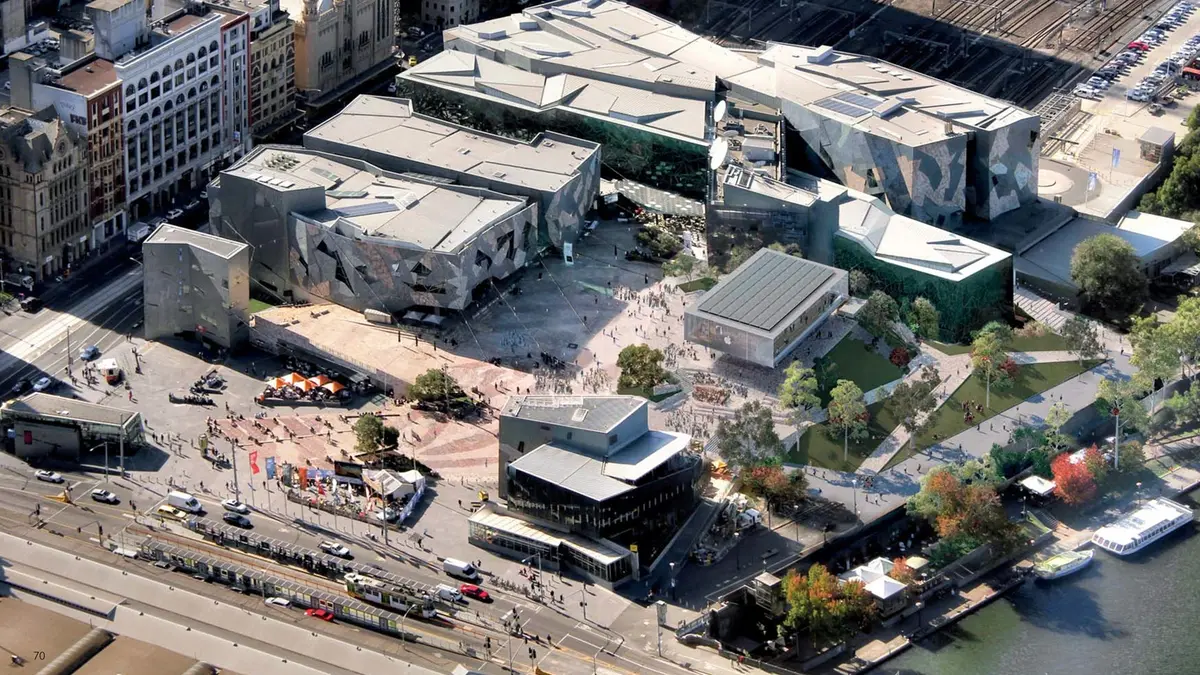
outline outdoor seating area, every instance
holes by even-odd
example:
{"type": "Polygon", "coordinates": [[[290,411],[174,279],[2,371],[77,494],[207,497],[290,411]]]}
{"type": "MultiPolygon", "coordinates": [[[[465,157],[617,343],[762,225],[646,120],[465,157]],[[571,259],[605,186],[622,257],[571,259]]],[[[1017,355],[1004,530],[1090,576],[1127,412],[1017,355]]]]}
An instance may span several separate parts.
{"type": "Polygon", "coordinates": [[[350,398],[351,392],[346,386],[322,374],[307,378],[297,373],[293,372],[285,376],[272,378],[268,380],[259,399],[280,399],[290,401],[309,400],[314,401],[345,400],[350,398]]]}

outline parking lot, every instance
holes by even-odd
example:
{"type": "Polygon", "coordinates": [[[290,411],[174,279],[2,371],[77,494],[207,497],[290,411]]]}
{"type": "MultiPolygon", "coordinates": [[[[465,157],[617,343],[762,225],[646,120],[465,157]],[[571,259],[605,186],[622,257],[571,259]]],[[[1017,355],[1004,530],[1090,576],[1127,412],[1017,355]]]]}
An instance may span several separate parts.
{"type": "Polygon", "coordinates": [[[1195,22],[1196,6],[1189,0],[1183,0],[1099,68],[1087,81],[1077,85],[1072,92],[1078,97],[1091,100],[1116,99],[1153,106],[1152,114],[1161,114],[1161,103],[1175,85],[1175,79],[1200,51],[1200,28],[1195,22]]]}

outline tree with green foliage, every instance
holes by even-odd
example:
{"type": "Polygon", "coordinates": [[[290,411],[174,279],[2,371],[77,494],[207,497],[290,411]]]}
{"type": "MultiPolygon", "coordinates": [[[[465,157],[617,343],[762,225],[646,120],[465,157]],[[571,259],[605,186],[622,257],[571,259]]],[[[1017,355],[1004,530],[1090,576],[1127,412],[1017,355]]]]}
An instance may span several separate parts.
{"type": "Polygon", "coordinates": [[[794,242],[785,244],[780,242],[774,242],[767,246],[768,249],[796,257],[803,257],[803,253],[800,245],[794,242]]]}
{"type": "Polygon", "coordinates": [[[865,404],[863,391],[852,380],[839,380],[830,393],[831,400],[827,408],[827,417],[831,430],[843,436],[844,448],[843,461],[848,461],[848,442],[851,437],[858,440],[868,437],[869,413],[865,404]]]}
{"type": "Polygon", "coordinates": [[[1081,293],[1087,302],[1100,308],[1104,311],[1125,316],[1140,307],[1147,294],[1148,284],[1136,252],[1130,243],[1113,234],[1100,234],[1085,240],[1077,245],[1072,256],[1070,267],[1071,279],[1080,289],[1081,293]]]}
{"type": "Polygon", "coordinates": [[[1136,317],[1130,332],[1130,342],[1133,349],[1129,362],[1139,369],[1135,378],[1140,386],[1153,391],[1158,381],[1164,385],[1179,372],[1181,365],[1180,349],[1176,341],[1176,333],[1164,325],[1158,323],[1154,317],[1136,317]]]}
{"type": "Polygon", "coordinates": [[[789,571],[783,582],[783,589],[787,610],[784,625],[798,632],[807,631],[814,647],[826,644],[836,644],[852,637],[868,626],[876,619],[877,611],[874,600],[860,581],[842,582],[820,563],[815,563],[803,575],[794,570],[789,571]]]}
{"type": "Polygon", "coordinates": [[[356,439],[355,450],[359,453],[370,453],[378,450],[384,441],[384,424],[379,416],[370,413],[360,415],[353,425],[353,429],[356,439]]]}
{"type": "Polygon", "coordinates": [[[783,445],[776,432],[771,410],[759,401],[755,400],[746,403],[736,411],[732,419],[724,418],[719,421],[716,431],[718,453],[731,467],[743,467],[759,465],[778,460],[783,451],[783,445]]]}
{"type": "Polygon", "coordinates": [[[1080,315],[1075,315],[1061,327],[1061,334],[1069,352],[1077,356],[1082,366],[1084,359],[1101,358],[1105,352],[1103,345],[1100,340],[1098,328],[1094,322],[1080,315]]]}
{"type": "Polygon", "coordinates": [[[682,250],[682,241],[679,237],[660,227],[643,227],[637,233],[636,240],[639,245],[646,248],[650,255],[656,258],[663,259],[671,258],[682,250]]]}
{"type": "Polygon", "coordinates": [[[648,393],[656,386],[664,382],[668,375],[662,364],[665,358],[662,351],[644,344],[626,346],[619,354],[617,364],[621,371],[618,382],[618,388],[640,390],[648,393]]]}
{"type": "Polygon", "coordinates": [[[465,395],[456,380],[442,369],[432,368],[417,376],[409,388],[408,395],[420,402],[448,407],[449,402],[454,401],[465,395]]]}
{"type": "Polygon", "coordinates": [[[982,336],[993,336],[1001,345],[1006,347],[1013,340],[1013,330],[1008,324],[998,321],[990,321],[973,333],[972,338],[976,339],[982,336]]]}
{"type": "Polygon", "coordinates": [[[852,296],[860,298],[866,298],[871,291],[872,283],[871,277],[864,271],[860,269],[852,269],[849,273],[848,278],[849,288],[852,296]]]}
{"type": "Polygon", "coordinates": [[[737,245],[730,250],[728,258],[723,268],[725,273],[730,273],[747,261],[757,252],[757,249],[744,245],[737,245]]]}
{"type": "Polygon", "coordinates": [[[829,392],[836,386],[839,379],[837,375],[839,369],[837,363],[826,355],[815,358],[813,369],[815,375],[818,382],[818,392],[829,392]]]}
{"type": "Polygon", "coordinates": [[[931,301],[923,297],[917,297],[912,301],[908,315],[908,321],[916,334],[923,338],[931,340],[937,339],[939,332],[940,314],[931,301]]]}
{"type": "Polygon", "coordinates": [[[858,312],[856,317],[860,325],[875,337],[881,337],[891,328],[891,324],[899,318],[899,309],[895,300],[881,290],[876,290],[871,293],[866,302],[858,312]]]}
{"type": "Polygon", "coordinates": [[[1183,139],[1177,143],[1170,173],[1158,189],[1145,195],[1138,208],[1146,212],[1178,218],[1190,219],[1200,207],[1200,151],[1200,134],[1196,130],[1200,125],[1200,114],[1194,107],[1187,121],[1191,130],[1183,139]]]}
{"type": "Polygon", "coordinates": [[[1173,416],[1176,424],[1182,426],[1200,421],[1200,387],[1193,387],[1187,391],[1176,392],[1169,398],[1164,401],[1164,406],[1173,416]]]}
{"type": "Polygon", "coordinates": [[[779,386],[778,393],[780,405],[789,410],[795,424],[799,425],[811,419],[812,412],[820,407],[821,401],[818,394],[819,384],[815,372],[811,369],[804,367],[800,360],[790,362],[784,372],[784,379],[779,386]]]}
{"type": "Polygon", "coordinates": [[[1162,327],[1179,353],[1184,374],[1190,376],[1195,372],[1194,364],[1200,363],[1200,296],[1181,296],[1173,318],[1162,327]]]}
{"type": "Polygon", "coordinates": [[[663,263],[662,267],[664,275],[672,277],[684,277],[687,281],[691,281],[702,263],[696,257],[686,253],[680,253],[673,258],[663,263]]]}
{"type": "Polygon", "coordinates": [[[987,388],[987,399],[985,403],[990,409],[990,391],[992,387],[1003,387],[1008,372],[1003,366],[1009,361],[1009,356],[997,334],[992,332],[981,332],[973,340],[971,350],[971,361],[974,372],[977,376],[984,380],[987,388]]]}
{"type": "Polygon", "coordinates": [[[890,401],[893,410],[898,411],[901,416],[900,424],[909,434],[908,442],[915,445],[917,436],[922,433],[929,421],[929,413],[936,409],[938,404],[936,392],[943,380],[933,367],[923,367],[918,377],[905,378],[893,391],[890,401]]]}
{"type": "Polygon", "coordinates": [[[1141,402],[1142,387],[1133,380],[1123,380],[1103,379],[1100,384],[1095,404],[1102,416],[1114,418],[1114,434],[1119,441],[1120,433],[1127,433],[1128,429],[1148,430],[1150,418],[1148,412],[1141,402]]]}

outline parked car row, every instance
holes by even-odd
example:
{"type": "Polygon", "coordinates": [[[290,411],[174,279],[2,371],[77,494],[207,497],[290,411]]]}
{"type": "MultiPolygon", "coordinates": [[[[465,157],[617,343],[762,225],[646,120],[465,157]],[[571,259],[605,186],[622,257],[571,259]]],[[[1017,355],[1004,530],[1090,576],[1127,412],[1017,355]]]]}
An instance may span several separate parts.
{"type": "MultiPolygon", "coordinates": [[[[1184,0],[1177,4],[1153,26],[1144,32],[1099,69],[1085,82],[1076,85],[1072,93],[1079,98],[1099,99],[1117,79],[1126,74],[1144,58],[1148,52],[1165,41],[1168,32],[1182,25],[1197,6],[1193,0],[1184,0]]],[[[1145,77],[1126,92],[1127,99],[1142,102],[1151,101],[1158,90],[1172,78],[1195,57],[1200,46],[1200,35],[1191,37],[1184,46],[1174,52],[1169,59],[1158,64],[1152,74],[1145,77]]]]}

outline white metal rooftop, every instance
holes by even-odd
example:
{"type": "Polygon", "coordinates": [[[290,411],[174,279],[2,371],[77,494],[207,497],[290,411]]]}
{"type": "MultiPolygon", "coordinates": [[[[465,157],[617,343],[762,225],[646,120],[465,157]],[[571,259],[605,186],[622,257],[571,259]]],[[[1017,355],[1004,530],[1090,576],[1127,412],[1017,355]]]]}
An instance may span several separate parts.
{"type": "MultiPolygon", "coordinates": [[[[477,97],[493,99],[534,112],[558,108],[631,126],[647,128],[655,133],[697,143],[706,143],[711,140],[710,103],[707,99],[690,98],[585,76],[573,72],[543,75],[463,52],[445,51],[401,73],[403,79],[477,97]]],[[[601,59],[600,53],[588,52],[593,60],[601,59]]]]}
{"type": "MultiPolygon", "coordinates": [[[[946,135],[973,129],[996,129],[1034,115],[1011,104],[876,59],[825,48],[772,43],[760,52],[727,49],[651,13],[615,0],[556,0],[507,17],[444,30],[445,49],[484,55],[477,62],[520,64],[520,69],[547,79],[564,73],[571,78],[611,82],[665,97],[715,100],[718,80],[722,80],[734,95],[779,109],[786,101],[913,147],[941,141],[946,135]]],[[[503,78],[471,68],[462,60],[460,76],[473,78],[441,85],[481,91],[492,85],[509,85],[503,78]]],[[[496,90],[491,93],[505,99],[513,92],[496,90]]],[[[515,85],[539,88],[535,82],[515,85]]],[[[519,69],[506,65],[505,72],[519,69]]]]}
{"type": "Polygon", "coordinates": [[[299,190],[319,188],[325,191],[325,209],[296,215],[331,228],[345,222],[368,236],[394,240],[429,250],[453,252],[499,220],[526,207],[524,201],[486,190],[426,182],[384,172],[362,162],[364,168],[337,161],[331,157],[295,146],[260,146],[226,173],[258,182],[265,188],[279,190],[299,190]]]}
{"type": "MultiPolygon", "coordinates": [[[[597,150],[597,144],[557,134],[542,134],[529,143],[481,132],[415,113],[410,102],[404,99],[364,95],[357,97],[338,114],[306,133],[306,137],[363,148],[368,150],[485,178],[492,181],[525,186],[553,192],[568,183],[581,167],[597,150]]],[[[463,53],[443,52],[418,66],[423,69],[442,57],[448,57],[447,68],[471,56],[463,53]]]]}

